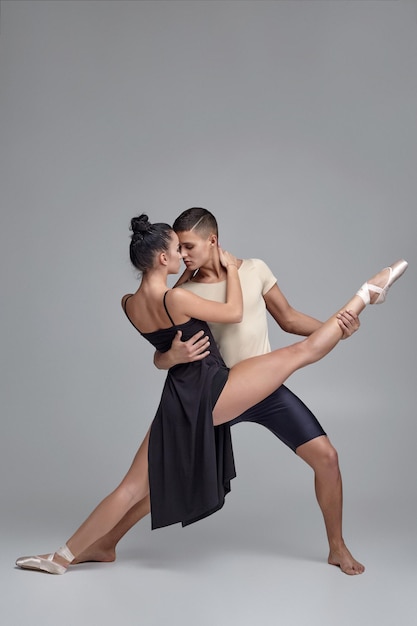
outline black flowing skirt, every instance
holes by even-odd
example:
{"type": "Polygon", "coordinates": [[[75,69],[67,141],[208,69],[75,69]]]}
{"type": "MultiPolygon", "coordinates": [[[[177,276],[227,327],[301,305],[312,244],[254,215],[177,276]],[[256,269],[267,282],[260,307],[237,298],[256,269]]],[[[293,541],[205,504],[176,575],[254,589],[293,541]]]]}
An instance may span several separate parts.
{"type": "MultiPolygon", "coordinates": [[[[159,406],[151,427],[148,452],[152,529],[158,528],[180,522],[185,526],[204,518],[223,507],[225,496],[230,490],[230,482],[236,475],[229,423],[214,427],[212,414],[213,408],[227,380],[228,370],[215,347],[214,339],[210,336],[211,354],[201,361],[174,366],[168,372],[159,406]]],[[[191,320],[186,324],[179,327],[183,330],[183,341],[187,339],[203,327],[199,320],[191,320]]]]}

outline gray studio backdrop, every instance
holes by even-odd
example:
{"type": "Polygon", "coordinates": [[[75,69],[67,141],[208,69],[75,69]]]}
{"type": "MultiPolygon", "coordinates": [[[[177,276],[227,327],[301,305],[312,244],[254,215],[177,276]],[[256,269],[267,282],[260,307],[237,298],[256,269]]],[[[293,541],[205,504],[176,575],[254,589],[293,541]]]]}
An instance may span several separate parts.
{"type": "MultiPolygon", "coordinates": [[[[222,245],[240,256],[261,257],[271,266],[285,295],[295,307],[323,319],[343,303],[374,271],[403,256],[411,263],[405,279],[393,289],[386,305],[365,310],[361,331],[322,362],[295,375],[288,385],[315,411],[339,451],[345,482],[348,526],[359,510],[362,517],[374,511],[403,530],[413,520],[409,496],[415,494],[414,442],[416,431],[414,396],[416,381],[415,330],[416,239],[416,3],[407,2],[176,2],[41,2],[1,2],[0,68],[1,108],[1,270],[2,308],[1,441],[0,470],[4,515],[9,531],[24,533],[34,521],[61,528],[64,538],[98,500],[114,487],[126,470],[156,408],[165,375],[152,366],[152,350],[124,318],[119,297],[135,289],[138,280],[128,261],[129,219],[144,210],[153,221],[172,221],[185,208],[204,205],[219,217],[222,245]]],[[[252,425],[242,425],[233,429],[238,473],[223,521],[233,525],[243,511],[249,521],[262,514],[273,523],[277,494],[284,509],[300,493],[314,501],[309,470],[269,434],[252,425]]],[[[271,324],[271,342],[276,347],[293,340],[271,324]]]]}

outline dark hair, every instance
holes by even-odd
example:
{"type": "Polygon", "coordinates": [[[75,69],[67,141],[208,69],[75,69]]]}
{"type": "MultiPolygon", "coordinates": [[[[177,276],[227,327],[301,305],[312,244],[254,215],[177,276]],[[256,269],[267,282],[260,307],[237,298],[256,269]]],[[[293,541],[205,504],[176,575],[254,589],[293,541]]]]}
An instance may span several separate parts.
{"type": "Polygon", "coordinates": [[[132,231],[130,246],[130,259],[132,263],[137,269],[143,273],[152,268],[154,262],[155,254],[169,250],[168,249],[173,228],[169,225],[164,223],[150,223],[147,214],[142,214],[138,217],[132,218],[130,228],[132,231]]]}
{"type": "Polygon", "coordinates": [[[218,228],[216,219],[212,213],[203,208],[195,207],[186,210],[174,221],[173,228],[174,232],[180,232],[189,231],[194,229],[199,233],[205,236],[214,233],[217,237],[218,233],[218,228]]]}

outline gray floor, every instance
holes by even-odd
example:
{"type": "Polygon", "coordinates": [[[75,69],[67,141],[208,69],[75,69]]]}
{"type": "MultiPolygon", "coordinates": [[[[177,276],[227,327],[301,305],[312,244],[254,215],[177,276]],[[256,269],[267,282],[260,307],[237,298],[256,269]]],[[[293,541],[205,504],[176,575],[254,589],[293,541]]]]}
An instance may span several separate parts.
{"type": "MultiPolygon", "coordinates": [[[[375,517],[380,517],[377,506],[364,524],[352,524],[350,535],[354,538],[355,551],[368,564],[365,575],[351,578],[325,563],[325,548],[318,533],[307,531],[293,535],[287,544],[283,539],[274,542],[271,530],[254,533],[256,519],[247,519],[243,525],[246,531],[235,538],[232,531],[224,532],[221,524],[206,524],[187,532],[177,529],[158,534],[143,530],[124,543],[115,564],[90,564],[74,567],[62,578],[13,569],[12,564],[24,545],[37,545],[44,548],[52,543],[43,527],[44,541],[40,541],[38,533],[31,536],[18,531],[13,540],[2,546],[2,578],[1,623],[8,626],[19,626],[30,623],[48,626],[54,624],[144,624],[157,626],[167,623],[173,626],[222,626],[228,624],[250,625],[257,623],[266,626],[279,623],[288,625],[321,624],[414,625],[417,620],[415,555],[410,549],[414,529],[405,527],[403,534],[384,523],[375,531],[375,517]]],[[[291,528],[280,520],[281,529],[291,533],[291,528]]],[[[300,507],[300,515],[308,513],[300,507]]]]}
{"type": "MultiPolygon", "coordinates": [[[[416,555],[415,516],[406,494],[390,492],[390,497],[365,492],[355,481],[355,470],[349,462],[345,475],[346,493],[345,502],[345,537],[353,552],[367,567],[364,575],[350,578],[326,563],[326,545],[320,514],[316,505],[307,468],[284,449],[272,458],[275,442],[249,425],[234,434],[239,474],[223,511],[187,529],[177,527],[151,532],[147,519],[120,543],[117,562],[112,564],[87,564],[74,567],[64,576],[52,576],[19,570],[12,565],[18,555],[49,550],[59,545],[72,529],[73,519],[86,513],[92,502],[63,502],[59,495],[42,510],[42,502],[34,500],[29,516],[20,502],[6,517],[6,531],[2,535],[0,623],[6,626],[68,624],[102,624],[195,626],[271,624],[347,625],[412,626],[416,624],[416,555]],[[254,468],[253,457],[242,445],[247,436],[264,446],[264,454],[254,468]],[[261,483],[266,467],[270,473],[277,471],[277,494],[254,486],[261,483]],[[291,491],[282,487],[291,471],[291,491]]],[[[359,470],[366,464],[357,448],[359,470]]],[[[370,477],[365,473],[362,480],[365,486],[370,477]]]]}

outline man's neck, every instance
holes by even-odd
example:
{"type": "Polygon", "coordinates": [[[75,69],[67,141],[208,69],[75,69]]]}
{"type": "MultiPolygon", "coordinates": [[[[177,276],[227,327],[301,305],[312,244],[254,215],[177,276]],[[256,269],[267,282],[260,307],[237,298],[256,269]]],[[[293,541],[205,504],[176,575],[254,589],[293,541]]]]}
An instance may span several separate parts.
{"type": "MultiPolygon", "coordinates": [[[[196,274],[192,279],[194,282],[209,283],[216,283],[220,282],[225,281],[227,277],[227,273],[225,269],[221,264],[219,258],[212,260],[208,263],[201,267],[199,269],[196,274]]],[[[242,261],[238,259],[238,267],[240,267],[242,261]]]]}

